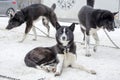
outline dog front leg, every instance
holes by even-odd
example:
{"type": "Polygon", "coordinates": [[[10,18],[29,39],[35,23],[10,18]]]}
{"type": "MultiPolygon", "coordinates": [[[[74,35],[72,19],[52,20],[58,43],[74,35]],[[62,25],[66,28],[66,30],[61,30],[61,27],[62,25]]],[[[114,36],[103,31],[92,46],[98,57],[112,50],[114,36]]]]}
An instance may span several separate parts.
{"type": "MultiPolygon", "coordinates": [[[[81,30],[83,34],[83,42],[80,44],[85,45],[85,30],[81,27],[81,30]]],[[[82,25],[81,25],[82,26],[82,25]]]]}
{"type": "Polygon", "coordinates": [[[24,34],[22,40],[18,42],[22,43],[26,38],[27,34],[24,34]]]}
{"type": "Polygon", "coordinates": [[[83,66],[78,64],[79,63],[74,62],[71,66],[71,67],[79,69],[87,72],[92,74],[96,74],[97,73],[93,70],[88,69],[83,66]]]}
{"type": "Polygon", "coordinates": [[[86,42],[86,56],[89,57],[91,56],[90,52],[89,48],[90,50],[90,36],[88,35],[86,35],[86,40],[85,38],[86,42]]]}
{"type": "Polygon", "coordinates": [[[99,38],[97,32],[93,34],[92,35],[95,41],[95,45],[93,50],[94,50],[95,53],[97,51],[97,47],[99,44],[99,38]]]}
{"type": "Polygon", "coordinates": [[[23,42],[25,40],[28,33],[31,29],[32,27],[32,23],[33,22],[30,21],[26,22],[26,26],[25,33],[22,40],[18,42],[23,42]]]}
{"type": "Polygon", "coordinates": [[[43,17],[42,21],[43,25],[47,28],[48,38],[50,34],[50,32],[49,19],[47,17],[43,17]]]}
{"type": "Polygon", "coordinates": [[[59,62],[56,67],[56,69],[55,76],[59,76],[61,74],[64,62],[64,54],[57,54],[57,59],[58,57],[59,62]]]}

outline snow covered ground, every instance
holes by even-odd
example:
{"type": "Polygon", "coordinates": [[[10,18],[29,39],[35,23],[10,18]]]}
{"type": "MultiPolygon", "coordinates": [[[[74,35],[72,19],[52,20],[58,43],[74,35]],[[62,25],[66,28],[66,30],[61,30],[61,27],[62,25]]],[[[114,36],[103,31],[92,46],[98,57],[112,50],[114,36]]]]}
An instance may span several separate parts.
{"type": "MultiPolygon", "coordinates": [[[[39,31],[37,31],[38,35],[44,36],[42,37],[38,37],[38,39],[37,41],[33,41],[34,36],[30,35],[29,35],[23,43],[19,43],[18,41],[20,41],[22,39],[24,30],[25,28],[25,24],[17,28],[15,28],[9,31],[5,30],[5,28],[8,23],[8,18],[6,17],[0,17],[0,75],[8,76],[22,80],[120,80],[120,49],[118,49],[107,47],[100,46],[98,47],[98,51],[95,53],[90,57],[86,57],[85,55],[85,51],[84,46],[79,43],[76,43],[77,47],[77,62],[82,65],[83,65],[88,68],[95,70],[97,73],[97,75],[92,75],[83,71],[75,69],[69,68],[65,68],[62,73],[62,75],[58,77],[54,77],[54,73],[48,73],[42,70],[39,70],[32,68],[27,67],[24,63],[24,58],[27,53],[32,49],[39,46],[52,46],[57,43],[56,42],[55,39],[44,37],[45,35],[43,34],[39,31]]],[[[104,30],[99,30],[98,32],[100,40],[100,44],[109,46],[114,47],[108,39],[103,31],[104,30]]],[[[117,30],[113,32],[109,32],[109,34],[112,38],[115,43],[120,46],[120,29],[115,29],[117,30]]],[[[75,37],[75,41],[80,42],[82,41],[82,37],[83,37],[82,33],[81,33],[79,25],[76,25],[76,27],[74,33],[75,37]]],[[[46,28],[40,22],[35,25],[45,32],[47,32],[46,28]]],[[[51,26],[50,36],[54,37],[55,35],[55,29],[51,26]]],[[[70,23],[62,23],[61,21],[61,25],[70,25],[70,23]]],[[[0,77],[0,80],[9,80],[7,79],[0,77]]],[[[94,41],[95,40],[91,39],[91,43],[94,43],[94,41]]]]}

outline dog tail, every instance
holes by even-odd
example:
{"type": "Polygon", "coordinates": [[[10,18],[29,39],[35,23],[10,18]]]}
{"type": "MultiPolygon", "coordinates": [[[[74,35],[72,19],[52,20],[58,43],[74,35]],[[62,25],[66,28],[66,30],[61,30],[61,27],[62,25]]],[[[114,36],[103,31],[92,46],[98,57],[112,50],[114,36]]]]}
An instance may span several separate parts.
{"type": "Polygon", "coordinates": [[[52,4],[51,9],[55,10],[56,6],[56,4],[54,2],[53,5],[52,4]]]}
{"type": "Polygon", "coordinates": [[[92,6],[90,7],[94,7],[94,4],[95,0],[87,0],[87,5],[92,6]]]}

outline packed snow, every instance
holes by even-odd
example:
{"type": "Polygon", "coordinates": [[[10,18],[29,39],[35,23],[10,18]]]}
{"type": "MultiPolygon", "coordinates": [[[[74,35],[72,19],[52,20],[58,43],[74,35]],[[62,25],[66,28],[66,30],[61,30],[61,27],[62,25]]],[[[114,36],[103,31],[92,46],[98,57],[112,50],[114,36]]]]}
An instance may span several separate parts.
{"type": "MultiPolygon", "coordinates": [[[[23,43],[19,43],[20,40],[22,39],[25,27],[25,24],[11,30],[5,30],[6,25],[7,26],[9,18],[5,17],[0,17],[0,80],[8,80],[10,79],[3,78],[1,75],[19,79],[22,80],[120,80],[120,49],[112,48],[114,46],[109,40],[102,29],[98,31],[98,33],[100,40],[100,45],[105,45],[103,46],[98,46],[98,50],[95,54],[91,49],[91,53],[93,53],[91,57],[86,57],[85,54],[85,47],[78,42],[82,42],[82,39],[83,35],[80,30],[80,25],[76,25],[74,33],[76,45],[77,45],[77,60],[78,64],[80,64],[86,67],[87,68],[95,70],[98,73],[95,75],[93,75],[77,69],[69,68],[64,68],[62,73],[61,76],[57,77],[54,77],[54,73],[51,72],[49,73],[43,70],[40,70],[32,68],[26,66],[24,62],[24,58],[27,53],[34,48],[40,46],[45,46],[49,47],[54,45],[56,44],[56,40],[54,39],[56,30],[55,30],[51,24],[50,25],[51,27],[50,32],[50,36],[54,38],[49,38],[47,37],[42,33],[38,30],[37,31],[38,36],[39,34],[37,41],[33,41],[34,36],[29,34],[23,43]]],[[[110,32],[108,33],[114,42],[119,46],[120,46],[120,29],[116,29],[114,32],[110,32]]],[[[42,24],[40,20],[39,22],[37,22],[35,26],[37,27],[46,33],[47,33],[47,30],[42,24]]],[[[65,25],[69,26],[71,23],[60,22],[61,25],[65,25]]],[[[91,43],[94,43],[94,41],[91,37],[91,43]]],[[[30,33],[31,34],[33,34],[32,29],[30,33]]]]}

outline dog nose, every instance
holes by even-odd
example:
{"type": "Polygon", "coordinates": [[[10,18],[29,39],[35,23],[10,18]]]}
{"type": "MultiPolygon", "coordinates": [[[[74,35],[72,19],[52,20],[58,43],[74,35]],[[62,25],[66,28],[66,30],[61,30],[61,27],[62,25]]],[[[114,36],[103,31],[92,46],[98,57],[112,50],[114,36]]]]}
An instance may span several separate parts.
{"type": "Polygon", "coordinates": [[[6,29],[9,29],[9,27],[6,27],[6,29]]]}
{"type": "Polygon", "coordinates": [[[6,29],[9,30],[11,28],[7,26],[6,29]]]}
{"type": "Polygon", "coordinates": [[[62,37],[63,40],[65,40],[65,37],[62,37]]]}
{"type": "Polygon", "coordinates": [[[111,30],[114,31],[114,29],[111,30]]]}

